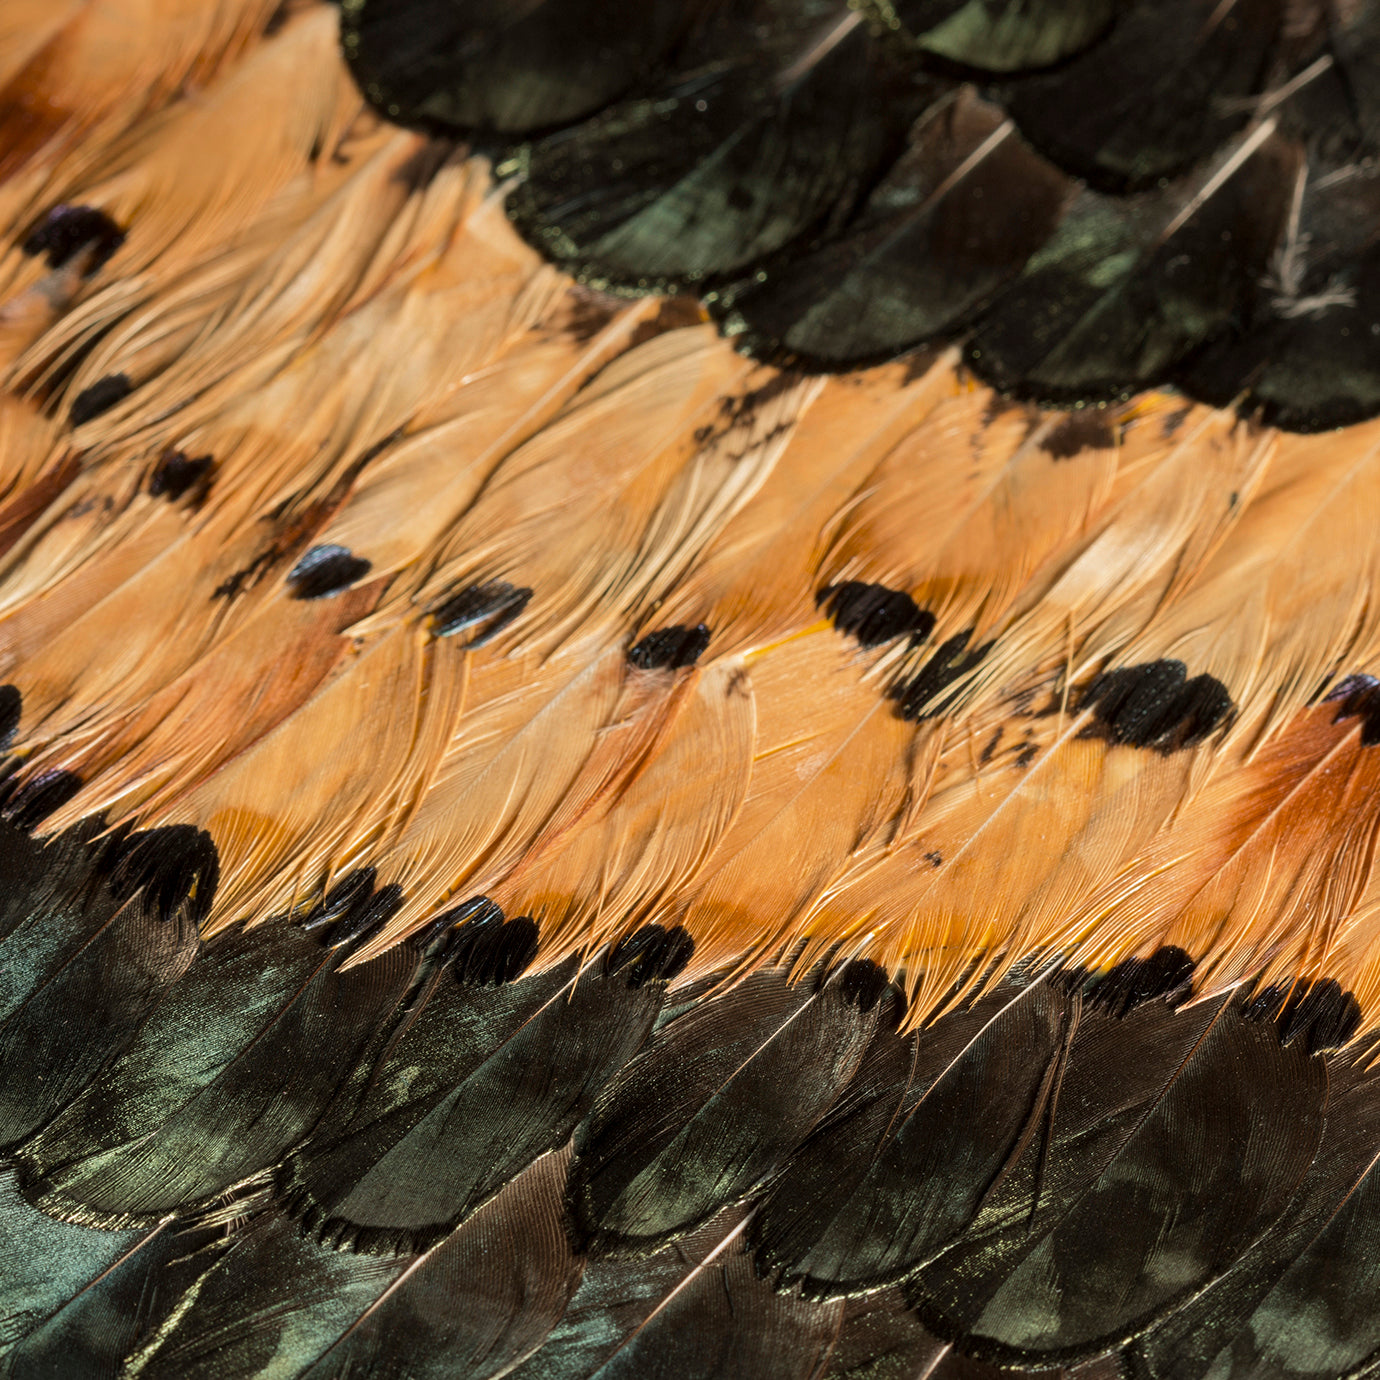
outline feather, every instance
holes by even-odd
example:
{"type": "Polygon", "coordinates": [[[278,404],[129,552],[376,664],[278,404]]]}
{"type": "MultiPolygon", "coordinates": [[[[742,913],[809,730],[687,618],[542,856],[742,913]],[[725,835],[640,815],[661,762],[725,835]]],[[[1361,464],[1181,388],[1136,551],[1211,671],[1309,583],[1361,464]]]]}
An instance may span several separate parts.
{"type": "Polygon", "coordinates": [[[663,983],[596,968],[584,973],[573,960],[535,976],[509,983],[496,995],[466,975],[442,968],[428,1001],[400,1028],[377,1075],[344,1093],[305,1147],[287,1160],[282,1189],[293,1211],[321,1236],[359,1250],[385,1254],[428,1249],[537,1158],[565,1143],[601,1085],[642,1044],[661,1005],[663,983]]]}
{"type": "Polygon", "coordinates": [[[416,600],[430,605],[464,584],[501,579],[538,591],[541,615],[519,645],[555,649],[579,627],[588,633],[632,603],[651,602],[689,563],[694,554],[762,483],[784,446],[795,418],[818,387],[760,374],[749,381],[747,367],[705,327],[660,333],[611,364],[583,389],[542,432],[507,458],[454,530],[448,533],[416,600]],[[745,396],[733,426],[713,426],[723,393],[741,389],[745,396]]]}
{"type": "Polygon", "coordinates": [[[580,3],[250,2],[13,0],[0,32],[0,614],[0,1024],[0,1375],[701,1376],[1105,1380],[1360,1374],[1375,1366],[1373,1033],[1380,1001],[1373,755],[1380,728],[1372,602],[1376,5],[1308,0],[895,0],[668,0],[613,19],[580,3]]]}
{"type": "Polygon", "coordinates": [[[791,989],[781,973],[756,973],[718,1001],[670,1021],[601,1094],[588,1119],[577,1130],[569,1189],[575,1229],[594,1251],[649,1252],[703,1225],[723,1207],[747,1197],[783,1164],[852,1075],[879,1018],[885,978],[868,964],[839,972],[812,992],[804,982],[791,989]]]}
{"type": "Polygon", "coordinates": [[[1374,1176],[1377,1111],[1374,1083],[1363,1075],[1365,1060],[1346,1060],[1330,1064],[1327,1116],[1322,1144],[1289,1212],[1221,1279],[1137,1343],[1136,1358],[1150,1376],[1203,1375],[1214,1363],[1256,1373],[1341,1374],[1370,1358],[1380,1338],[1373,1321],[1374,1271],[1364,1246],[1372,1237],[1365,1225],[1374,1212],[1374,1176]]]}
{"type": "Polygon", "coordinates": [[[0,1175],[0,1220],[6,1241],[25,1239],[34,1249],[10,1255],[0,1276],[0,1346],[5,1347],[5,1374],[23,1380],[55,1372],[54,1366],[67,1365],[66,1373],[81,1380],[100,1372],[83,1367],[86,1339],[121,1355],[137,1334],[141,1288],[156,1269],[166,1264],[171,1232],[163,1224],[146,1231],[95,1232],[48,1217],[32,1208],[19,1193],[12,1169],[0,1175]],[[131,1275],[139,1281],[130,1289],[131,1275]]]}
{"type": "Polygon", "coordinates": [[[1361,745],[1362,722],[1323,706],[1305,713],[1245,765],[1210,782],[1091,899],[1079,919],[1096,921],[1099,944],[1142,946],[1149,935],[1187,948],[1201,959],[1200,979],[1208,990],[1225,990],[1250,973],[1261,973],[1267,983],[1313,974],[1329,948],[1330,936],[1359,899],[1371,869],[1376,824],[1371,814],[1370,751],[1361,745]]]}
{"type": "Polygon", "coordinates": [[[413,902],[401,915],[398,927],[414,924],[464,887],[482,890],[503,879],[558,810],[577,808],[586,801],[572,794],[598,744],[601,732],[614,724],[625,672],[616,649],[608,649],[587,663],[577,656],[540,663],[534,657],[489,660],[475,672],[470,711],[463,717],[429,792],[392,847],[378,850],[376,862],[382,876],[401,885],[413,902]]]}
{"type": "Polygon", "coordinates": [[[516,11],[481,6],[455,7],[422,0],[400,5],[358,0],[344,8],[344,50],[358,81],[371,100],[397,118],[508,131],[540,129],[582,117],[620,95],[677,39],[698,6],[663,0],[614,19],[598,4],[568,5],[537,3],[516,11]]]}
{"type": "Polygon", "coordinates": [[[933,730],[923,794],[901,826],[857,853],[809,917],[812,929],[856,936],[863,952],[892,969],[904,965],[913,1022],[953,999],[954,983],[972,990],[995,961],[998,973],[1034,950],[1055,952],[1072,947],[1091,927],[1077,925],[1080,899],[1088,897],[1169,820],[1211,749],[1190,744],[1175,752],[1100,739],[1092,706],[1065,713],[1060,690],[1049,680],[1028,685],[983,715],[933,730]]]}
{"type": "Polygon", "coordinates": [[[125,276],[153,272],[155,281],[170,282],[180,271],[237,239],[262,216],[276,195],[310,173],[311,160],[337,152],[360,103],[334,56],[338,28],[330,9],[318,8],[290,18],[281,29],[249,51],[243,61],[204,91],[195,111],[178,111],[178,118],[145,122],[106,156],[115,176],[82,192],[84,203],[100,207],[117,225],[129,227],[119,269],[125,276]],[[296,79],[291,121],[276,118],[260,127],[265,113],[261,90],[296,79]],[[223,149],[226,156],[207,161],[207,148],[223,149]]]}
{"type": "Polygon", "coordinates": [[[1288,1205],[1317,1149],[1322,1130],[1327,1077],[1321,1061],[1300,1041],[1285,1047],[1271,1022],[1251,1019],[1240,1003],[1219,1001],[1174,1016],[1157,1002],[1142,1006],[1141,1035],[1158,1023],[1154,1050],[1133,1066],[1125,1060],[1129,1042],[1122,1038],[1114,1076],[1105,1059],[1118,1023],[1115,1015],[1087,1020],[1073,1039],[1045,1140],[1026,1149],[1028,1169],[1007,1175],[971,1232],[920,1270],[910,1290],[923,1320],[943,1337],[964,1336],[966,1347],[1009,1362],[1089,1359],[1190,1299],[1243,1255],[1288,1205]],[[1094,1264],[1086,1243],[1105,1242],[1094,1264]],[[1192,1200],[1195,1209],[1184,1214],[1172,1205],[1192,1200]],[[1029,1159],[1044,1160],[1042,1174],[1029,1159]]]}
{"type": "Polygon", "coordinates": [[[947,60],[997,73],[1049,66],[1076,53],[1107,30],[1116,8],[1106,0],[1076,3],[1071,0],[1036,0],[1035,4],[973,2],[969,0],[901,0],[894,11],[907,37],[924,51],[947,60]]]}
{"type": "Polygon", "coordinates": [[[210,5],[184,0],[161,0],[157,22],[148,22],[148,0],[124,0],[118,3],[82,6],[11,74],[0,92],[0,144],[5,148],[0,177],[30,170],[40,156],[49,164],[80,147],[82,158],[91,161],[107,140],[127,126],[131,116],[163,104],[186,80],[210,74],[219,63],[234,57],[269,20],[273,7],[264,0],[220,0],[210,5]]]}
{"type": "Polygon", "coordinates": [[[439,417],[390,448],[369,464],[349,500],[322,534],[322,539],[353,549],[367,549],[376,570],[389,572],[423,560],[475,499],[498,463],[545,425],[612,356],[623,351],[649,313],[646,304],[624,306],[593,334],[574,329],[582,302],[572,292],[556,311],[487,367],[472,372],[439,417]]]}
{"type": "Polygon", "coordinates": [[[171,840],[135,834],[102,848],[96,867],[107,875],[75,906],[69,898],[65,912],[17,915],[2,945],[8,958],[0,1042],[7,1074],[0,1095],[0,1143],[11,1145],[45,1125],[134,1035],[141,1021],[191,963],[199,945],[197,922],[209,909],[215,890],[214,866],[198,856],[202,837],[190,831],[171,840]]]}
{"type": "MultiPolygon", "coordinates": [[[[864,845],[893,829],[895,818],[920,792],[925,764],[912,727],[883,711],[882,703],[824,629],[796,637],[748,661],[748,682],[755,700],[757,728],[752,775],[746,797],[723,841],[679,899],[673,915],[697,940],[696,972],[706,972],[747,952],[752,963],[770,959],[807,932],[804,920],[864,845]]],[[[837,927],[823,930],[817,946],[798,960],[806,966],[840,938],[837,927]]]]}
{"type": "Polygon", "coordinates": [[[348,657],[349,645],[342,633],[378,598],[378,585],[370,582],[348,596],[320,606],[285,600],[269,605],[162,690],[150,696],[146,705],[87,735],[75,751],[69,737],[34,757],[34,763],[71,769],[91,783],[51,817],[49,828],[58,828],[95,813],[125,814],[134,807],[153,812],[173,802],[262,739],[318,692],[348,657]]]}
{"type": "Polygon", "coordinates": [[[1006,1161],[1019,1155],[1049,1101],[1058,1051],[1069,1036],[1074,1017],[1046,977],[1017,990],[998,988],[970,1010],[921,1035],[904,1038],[885,1030],[878,1033],[853,1083],[771,1191],[749,1231],[761,1266],[814,1296],[835,1297],[895,1284],[965,1230],[1001,1178],[1006,1161]]]}
{"type": "Polygon", "coordinates": [[[1068,457],[1056,457],[1061,423],[1054,417],[1037,417],[1017,408],[1002,409],[991,394],[981,390],[948,398],[879,462],[842,510],[822,570],[822,585],[860,579],[905,591],[947,631],[969,630],[978,643],[986,642],[1040,571],[1071,553],[1114,497],[1122,466],[1136,464],[1141,455],[1116,445],[1114,418],[1108,417],[1106,434],[1068,457]],[[962,445],[969,461],[961,467],[937,464],[931,459],[962,445]]]}
{"type": "Polygon", "coordinates": [[[305,1374],[314,1380],[355,1374],[364,1367],[370,1375],[401,1380],[447,1380],[458,1365],[477,1380],[504,1375],[534,1351],[560,1319],[580,1280],[584,1262],[573,1253],[560,1223],[561,1190],[568,1154],[558,1151],[544,1155],[433,1250],[411,1265],[305,1374]]]}
{"type": "Polygon", "coordinates": [[[522,179],[511,200],[511,213],[525,236],[580,278],[627,288],[689,284],[743,273],[803,236],[838,226],[899,149],[908,126],[928,101],[927,85],[908,81],[883,44],[841,6],[744,5],[723,7],[644,90],[578,126],[524,146],[518,160],[522,179]]]}
{"type": "Polygon", "coordinates": [[[757,1376],[768,1380],[792,1380],[813,1375],[827,1354],[837,1331],[842,1304],[816,1303],[777,1293],[757,1277],[747,1254],[729,1249],[716,1261],[705,1265],[631,1336],[595,1374],[601,1380],[629,1380],[634,1377],[744,1380],[757,1376]]]}
{"type": "Polygon", "coordinates": [[[435,774],[463,702],[467,670],[463,649],[404,627],[366,647],[327,688],[204,784],[157,814],[159,822],[203,821],[220,849],[223,885],[212,923],[215,930],[244,915],[286,910],[352,861],[355,852],[374,839],[403,829],[435,774]],[[370,754],[322,753],[320,745],[357,742],[374,720],[375,695],[414,707],[412,713],[395,723],[389,742],[374,736],[370,754]],[[304,775],[299,769],[303,760],[316,760],[318,771],[304,775]],[[261,811],[266,797],[274,802],[272,817],[261,811]],[[332,822],[328,826],[321,810],[329,803],[332,822]],[[360,694],[361,686],[373,687],[374,694],[360,694]]]}
{"type": "Polygon", "coordinates": [[[1274,125],[1267,119],[1208,171],[1128,204],[1086,189],[1073,201],[1051,239],[985,313],[972,340],[970,355],[996,386],[1051,400],[1114,396],[1127,387],[1149,387],[1189,353],[1226,329],[1247,301],[1286,221],[1287,191],[1298,164],[1298,152],[1273,136],[1274,125]]]}
{"type": "Polygon", "coordinates": [[[728,331],[758,355],[800,357],[831,367],[892,355],[919,342],[942,341],[969,322],[1051,236],[1070,196],[1070,181],[1022,142],[1001,110],[978,99],[968,86],[937,98],[910,131],[908,148],[871,192],[843,235],[815,251],[718,294],[714,304],[728,331]],[[990,210],[993,196],[1014,204],[998,219],[990,210]]]}
{"type": "Polygon", "coordinates": [[[1248,98],[1262,86],[1280,35],[1282,6],[1274,0],[1235,0],[1225,7],[1203,0],[1123,5],[1105,42],[1053,73],[1037,74],[1014,90],[1010,108],[1024,135],[1062,166],[1097,187],[1122,192],[1141,189],[1180,172],[1226,142],[1243,123],[1253,105],[1248,98]]]}
{"type": "Polygon", "coordinates": [[[731,825],[749,788],[756,707],[737,658],[719,660],[669,697],[674,718],[612,790],[605,808],[594,807],[580,824],[563,830],[557,822],[546,828],[493,893],[509,910],[529,911],[542,917],[546,953],[559,956],[569,946],[594,948],[642,919],[661,913],[683,884],[703,866],[731,825]]]}
{"type": "Polygon", "coordinates": [[[107,1227],[151,1226],[181,1207],[203,1203],[235,1183],[269,1169],[311,1129],[403,994],[415,967],[415,957],[396,949],[384,959],[340,973],[338,949],[323,949],[315,937],[292,927],[277,926],[219,938],[193,965],[114,1062],[18,1153],[27,1197],[52,1215],[107,1227]]]}
{"type": "Polygon", "coordinates": [[[815,621],[806,592],[816,583],[822,535],[873,465],[957,385],[944,361],[914,376],[910,365],[893,365],[843,379],[831,379],[798,422],[782,454],[753,499],[733,516],[657,608],[657,616],[671,623],[704,623],[713,629],[715,646],[723,653],[762,648],[815,621]]]}
{"type": "Polygon", "coordinates": [[[811,1376],[829,1353],[841,1311],[838,1305],[817,1305],[774,1292],[754,1275],[749,1258],[740,1251],[741,1214],[728,1208],[695,1233],[642,1261],[592,1260],[564,1319],[534,1356],[513,1373],[518,1380],[549,1380],[576,1375],[610,1380],[627,1376],[771,1377],[811,1376]]]}
{"type": "Polygon", "coordinates": [[[1380,433],[1365,424],[1323,446],[1310,438],[1281,438],[1260,481],[1230,533],[1187,584],[1176,589],[1123,654],[1134,661],[1172,654],[1230,685],[1243,710],[1236,736],[1244,742],[1281,730],[1341,667],[1367,665],[1380,651],[1380,639],[1366,598],[1373,563],[1368,518],[1376,489],[1372,471],[1380,459],[1380,433]]]}

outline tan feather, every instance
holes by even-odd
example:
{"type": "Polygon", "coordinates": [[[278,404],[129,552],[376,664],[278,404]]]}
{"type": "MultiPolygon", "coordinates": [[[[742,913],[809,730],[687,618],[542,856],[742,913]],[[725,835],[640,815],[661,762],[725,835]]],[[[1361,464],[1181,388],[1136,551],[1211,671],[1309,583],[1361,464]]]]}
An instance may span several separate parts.
{"type": "Polygon", "coordinates": [[[206,81],[223,62],[237,55],[263,30],[277,6],[270,0],[94,0],[69,12],[64,22],[12,69],[0,93],[0,221],[9,229],[46,190],[51,200],[59,200],[75,167],[94,165],[107,146],[141,114],[158,108],[183,87],[206,81]]]}
{"type": "Polygon", "coordinates": [[[342,632],[377,601],[382,583],[372,580],[328,601],[272,601],[187,670],[130,712],[106,720],[98,731],[63,735],[33,759],[31,769],[62,768],[92,782],[50,818],[49,827],[59,829],[90,814],[103,813],[113,822],[126,817],[159,813],[251,747],[319,692],[347,656],[352,645],[342,632]]]}
{"type": "Polygon", "coordinates": [[[519,862],[530,844],[558,813],[595,752],[601,733],[614,724],[626,676],[620,648],[600,650],[586,642],[565,657],[543,664],[530,654],[503,658],[484,656],[474,669],[471,701],[431,789],[405,831],[371,856],[382,883],[400,882],[409,902],[392,923],[392,932],[413,926],[452,895],[500,880],[519,862]]]}
{"type": "Polygon", "coordinates": [[[147,819],[153,823],[194,823],[209,830],[221,854],[221,881],[210,923],[211,932],[244,917],[256,922],[285,911],[355,865],[358,858],[404,828],[429,787],[463,704],[466,673],[465,651],[451,641],[435,641],[414,628],[403,627],[365,647],[324,690],[202,786],[147,819]],[[380,705],[398,706],[403,712],[380,715],[380,705]],[[349,750],[367,741],[368,751],[349,750]]]}
{"type": "Polygon", "coordinates": [[[1145,951],[1159,943],[1178,944],[1199,959],[1199,979],[1206,990],[1223,989],[1261,972],[1265,982],[1323,973],[1342,920],[1355,909],[1371,871],[1380,816],[1380,757],[1361,743],[1364,719],[1339,717],[1337,705],[1326,704],[1302,713],[1248,761],[1234,768],[1224,762],[1211,782],[1181,809],[1170,826],[1126,863],[1076,917],[1089,931],[1078,952],[1104,962],[1109,954],[1145,951]]]}
{"type": "Polygon", "coordinates": [[[1380,568],[1380,427],[1373,421],[1332,435],[1279,437],[1269,469],[1254,494],[1238,498],[1242,512],[1231,533],[1188,586],[1167,601],[1123,655],[1132,662],[1170,656],[1225,682],[1242,708],[1235,736],[1253,738],[1291,719],[1337,673],[1372,663],[1380,653],[1380,610],[1373,596],[1380,568]]]}
{"type": "Polygon", "coordinates": [[[720,653],[766,645],[817,619],[813,595],[824,581],[819,572],[825,535],[836,513],[847,510],[848,500],[878,459],[958,385],[948,356],[912,379],[913,365],[891,364],[862,374],[831,378],[799,422],[782,455],[752,502],[732,519],[654,614],[659,624],[709,624],[720,653]]]}
{"type": "Polygon", "coordinates": [[[579,627],[588,634],[675,579],[719,526],[753,493],[773,465],[796,414],[818,385],[789,383],[756,415],[715,432],[714,419],[726,394],[773,377],[770,371],[755,371],[707,326],[666,332],[632,349],[592,380],[539,434],[502,462],[470,510],[445,538],[431,574],[409,597],[429,607],[458,586],[503,579],[538,592],[520,628],[527,643],[552,650],[579,627]]]}
{"type": "Polygon", "coordinates": [[[740,960],[749,965],[766,961],[809,933],[806,918],[860,850],[893,829],[920,792],[928,769],[915,727],[896,719],[862,674],[863,667],[832,632],[819,629],[747,658],[748,682],[755,701],[756,735],[748,793],[724,839],[667,914],[687,928],[696,940],[695,972],[740,960]]]}
{"type": "MultiPolygon", "coordinates": [[[[590,376],[626,347],[630,337],[653,308],[649,298],[621,309],[588,339],[571,332],[565,298],[555,313],[493,362],[469,374],[448,402],[445,415],[390,447],[369,465],[352,497],[322,535],[322,541],[365,552],[378,570],[397,571],[423,559],[469,506],[499,462],[546,425],[590,376]]],[[[391,606],[401,611],[409,606],[397,601],[391,606]]]]}
{"type": "Polygon", "coordinates": [[[641,673],[659,680],[674,674],[685,688],[674,707],[679,711],[642,762],[636,765],[603,810],[562,836],[543,835],[505,880],[493,889],[494,898],[510,912],[530,913],[540,918],[544,952],[554,960],[569,950],[594,950],[648,919],[671,912],[677,892],[711,855],[736,816],[746,794],[751,773],[756,707],[739,659],[730,657],[699,671],[641,673]]]}
{"type": "Polygon", "coordinates": [[[851,948],[905,974],[913,1021],[920,1021],[952,997],[959,980],[997,973],[1031,952],[1067,952],[1084,933],[1072,919],[1082,903],[1170,819],[1209,748],[1167,754],[1109,744],[1090,735],[1092,713],[1064,714],[1057,670],[970,715],[936,725],[928,793],[902,830],[861,856],[818,906],[807,925],[848,940],[851,948]]]}

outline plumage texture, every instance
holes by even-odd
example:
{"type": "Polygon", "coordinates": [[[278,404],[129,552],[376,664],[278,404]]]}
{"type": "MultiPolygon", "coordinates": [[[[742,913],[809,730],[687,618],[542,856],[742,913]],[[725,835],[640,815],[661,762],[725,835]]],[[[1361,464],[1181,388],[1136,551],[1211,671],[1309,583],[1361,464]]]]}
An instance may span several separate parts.
{"type": "Polygon", "coordinates": [[[1355,2],[1016,0],[660,0],[624,14],[584,1],[11,2],[0,24],[0,1226],[0,1377],[709,1377],[1152,1380],[1362,1376],[1380,1361],[1375,1033],[1380,1024],[1376,778],[1380,737],[1375,220],[1380,7],[1355,2]]]}

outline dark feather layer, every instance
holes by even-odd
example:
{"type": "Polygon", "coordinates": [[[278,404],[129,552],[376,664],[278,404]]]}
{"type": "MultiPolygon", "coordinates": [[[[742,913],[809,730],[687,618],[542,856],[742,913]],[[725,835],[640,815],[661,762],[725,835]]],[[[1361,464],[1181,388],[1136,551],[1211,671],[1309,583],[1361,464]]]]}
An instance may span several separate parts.
{"type": "Polygon", "coordinates": [[[438,970],[430,998],[408,1014],[390,1040],[381,1066],[347,1086],[308,1144],[288,1161],[282,1187],[294,1210],[321,1235],[354,1248],[385,1253],[422,1249],[440,1239],[538,1156],[564,1144],[603,1083],[627,1062],[650,1031],[665,990],[660,982],[641,985],[572,960],[539,976],[493,989],[477,981],[457,981],[448,967],[438,970]]]}
{"type": "Polygon", "coordinates": [[[1044,1112],[1071,1017],[1065,998],[1043,979],[1018,990],[1002,988],[963,1013],[906,1039],[885,1031],[876,1038],[854,1083],[774,1185],[750,1231],[760,1265],[813,1294],[836,1297],[901,1281],[967,1227],[1044,1112]]]}
{"type": "Polygon", "coordinates": [[[171,1211],[209,1199],[235,1182],[270,1169],[310,1131],[407,988],[417,960],[404,948],[342,974],[342,956],[299,927],[275,924],[215,942],[153,1014],[129,1046],[65,1111],[19,1151],[27,1193],[45,1209],[67,1217],[120,1226],[152,1223],[171,1211]]]}
{"type": "MultiPolygon", "coordinates": [[[[132,1039],[141,1023],[193,961],[200,943],[193,912],[210,901],[207,893],[166,913],[184,878],[184,850],[142,849],[140,834],[126,837],[113,859],[116,874],[108,874],[102,864],[112,860],[110,850],[100,845],[57,846],[47,863],[53,870],[35,887],[21,870],[12,883],[9,932],[0,943],[4,978],[0,993],[0,1065],[6,1072],[0,1087],[0,1145],[10,1146],[40,1129],[69,1103],[132,1039]],[[172,862],[175,874],[171,881],[158,865],[159,859],[172,862]]],[[[16,867],[33,866],[44,853],[11,835],[6,863],[16,867]]]]}
{"type": "Polygon", "coordinates": [[[367,95],[394,119],[535,137],[509,151],[502,167],[522,174],[508,204],[517,226],[558,263],[600,285],[631,292],[695,285],[744,350],[828,370],[891,356],[922,343],[965,341],[973,368],[1000,387],[1041,401],[1084,402],[1171,381],[1216,404],[1242,401],[1288,429],[1319,430],[1380,411],[1374,155],[1380,144],[1380,30],[1373,4],[1310,6],[1274,0],[928,0],[859,4],[860,16],[826,0],[731,0],[719,6],[655,4],[611,23],[575,0],[502,11],[486,4],[357,0],[346,6],[346,50],[367,95]],[[1299,215],[1286,214],[1297,170],[1307,183],[1299,215]]]}
{"type": "Polygon", "coordinates": [[[747,1197],[783,1165],[854,1072],[879,1018],[879,1004],[863,1005],[840,973],[813,992],[805,985],[789,986],[781,973],[753,975],[717,1001],[704,1003],[662,1028],[649,1045],[609,1085],[577,1131],[569,1194],[576,1231],[595,1253],[653,1250],[706,1222],[723,1207],[747,1197]]]}

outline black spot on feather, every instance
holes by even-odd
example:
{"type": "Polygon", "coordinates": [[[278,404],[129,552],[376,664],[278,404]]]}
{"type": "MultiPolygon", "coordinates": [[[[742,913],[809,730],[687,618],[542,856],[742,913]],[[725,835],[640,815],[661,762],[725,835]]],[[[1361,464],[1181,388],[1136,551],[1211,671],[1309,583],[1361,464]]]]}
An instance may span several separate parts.
{"type": "Polygon", "coordinates": [[[891,985],[886,971],[874,962],[865,959],[849,961],[843,965],[836,978],[844,1001],[864,1013],[870,1012],[886,995],[891,985]]]}
{"type": "Polygon", "coordinates": [[[209,489],[214,460],[210,454],[191,458],[180,450],[168,449],[161,456],[149,479],[148,492],[152,497],[164,497],[174,502],[193,492],[195,502],[201,502],[209,489]]]}
{"type": "Polygon", "coordinates": [[[132,392],[132,382],[125,373],[115,373],[102,378],[77,394],[69,408],[69,419],[72,426],[76,427],[103,414],[125,399],[132,392]]]}
{"type": "Polygon", "coordinates": [[[329,544],[314,547],[307,551],[288,574],[287,581],[291,597],[298,600],[314,600],[337,594],[363,578],[371,568],[371,561],[355,556],[346,548],[329,544]]]}
{"type": "Polygon", "coordinates": [[[710,630],[704,623],[691,626],[675,625],[654,631],[644,636],[629,649],[627,656],[628,663],[638,669],[677,669],[694,665],[707,648],[710,640],[710,630]]]}
{"type": "Polygon", "coordinates": [[[475,987],[500,987],[519,978],[536,956],[538,945],[538,928],[532,917],[522,916],[506,921],[500,908],[487,898],[479,897],[468,902],[456,912],[461,918],[447,947],[445,957],[452,967],[457,981],[463,985],[475,987]]]}
{"type": "Polygon", "coordinates": [[[22,708],[22,695],[18,688],[12,685],[0,685],[0,751],[7,750],[18,729],[22,708]]]}
{"type": "Polygon", "coordinates": [[[1370,746],[1380,743],[1380,680],[1367,675],[1357,674],[1346,678],[1335,686],[1325,697],[1324,703],[1339,702],[1334,722],[1358,716],[1362,719],[1362,746],[1370,746]]]}
{"type": "Polygon", "coordinates": [[[433,630],[438,637],[474,630],[465,645],[476,647],[483,645],[518,618],[532,598],[533,589],[495,581],[467,586],[448,596],[432,608],[433,630]]]}
{"type": "Polygon", "coordinates": [[[320,904],[311,910],[302,921],[303,929],[313,931],[331,924],[353,909],[366,903],[372,895],[377,871],[372,867],[364,867],[350,872],[327,892],[320,904]]]}
{"type": "Polygon", "coordinates": [[[209,915],[219,880],[219,855],[210,834],[192,825],[180,824],[133,832],[113,843],[102,860],[113,896],[126,901],[142,891],[146,903],[166,923],[186,904],[189,920],[199,927],[209,915]]]}
{"type": "Polygon", "coordinates": [[[1082,698],[1082,708],[1094,710],[1095,722],[1084,730],[1086,736],[1101,737],[1114,744],[1157,749],[1165,754],[1200,743],[1229,721],[1236,707],[1223,683],[1206,674],[1187,679],[1185,663],[1173,660],[1161,660],[1100,674],[1088,687],[1082,698]]]}
{"type": "Polygon", "coordinates": [[[1311,1054],[1344,1045],[1358,1029],[1361,1021],[1361,1010],[1355,995],[1344,991],[1333,978],[1311,982],[1303,979],[1287,987],[1271,985],[1250,999],[1245,1008],[1247,1019],[1278,1021],[1281,1042],[1286,1045],[1298,1039],[1311,1054]]]}
{"type": "Polygon", "coordinates": [[[95,273],[124,243],[126,233],[103,211],[90,206],[60,204],[52,208],[41,222],[32,229],[21,245],[22,252],[31,256],[46,254],[49,268],[62,268],[83,250],[88,253],[83,272],[88,276],[95,273]]]}
{"type": "Polygon", "coordinates": [[[1103,978],[1094,979],[1089,989],[1090,1004],[1112,1016],[1122,1018],[1143,1003],[1158,999],[1166,1000],[1170,1005],[1177,1005],[1188,997],[1195,963],[1183,949],[1168,945],[1157,950],[1147,958],[1129,958],[1115,965],[1103,978]]]}
{"type": "Polygon", "coordinates": [[[12,779],[0,785],[0,815],[15,827],[27,833],[36,830],[45,818],[73,798],[83,785],[82,778],[75,773],[61,769],[53,769],[42,772],[19,785],[12,779]]]}
{"type": "Polygon", "coordinates": [[[945,712],[955,702],[956,694],[944,695],[944,691],[957,680],[978,666],[993,645],[989,642],[968,652],[972,631],[968,630],[955,635],[940,645],[913,676],[903,679],[889,690],[889,696],[897,702],[897,714],[904,719],[914,721],[935,717],[945,712]]]}
{"type": "Polygon", "coordinates": [[[621,974],[630,988],[638,989],[654,981],[668,982],[684,970],[694,952],[694,941],[686,930],[678,926],[667,929],[654,923],[645,925],[616,943],[610,950],[605,965],[609,976],[621,974]]]}
{"type": "Polygon", "coordinates": [[[1054,460],[1071,459],[1086,449],[1106,449],[1114,447],[1117,439],[1116,429],[1106,408],[1094,406],[1070,412],[1052,428],[1040,444],[1040,448],[1054,460]]]}
{"type": "Polygon", "coordinates": [[[823,587],[816,595],[816,605],[823,608],[840,632],[854,637],[861,647],[872,647],[902,636],[909,636],[921,643],[933,629],[936,620],[933,614],[918,607],[908,594],[890,589],[884,585],[850,581],[823,587]]]}
{"type": "Polygon", "coordinates": [[[323,941],[326,948],[334,949],[361,942],[376,935],[401,908],[405,899],[401,886],[394,883],[352,905],[332,927],[323,941]]]}

